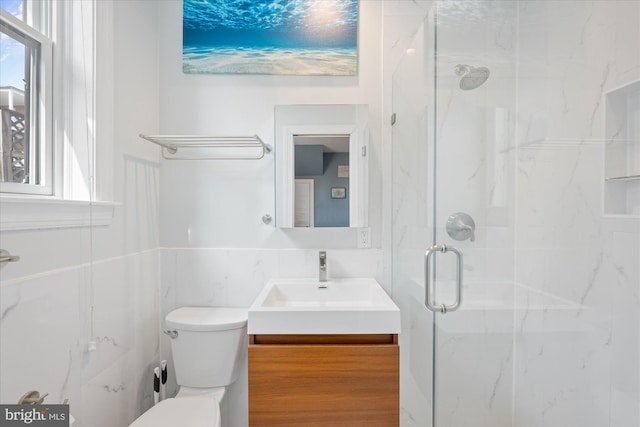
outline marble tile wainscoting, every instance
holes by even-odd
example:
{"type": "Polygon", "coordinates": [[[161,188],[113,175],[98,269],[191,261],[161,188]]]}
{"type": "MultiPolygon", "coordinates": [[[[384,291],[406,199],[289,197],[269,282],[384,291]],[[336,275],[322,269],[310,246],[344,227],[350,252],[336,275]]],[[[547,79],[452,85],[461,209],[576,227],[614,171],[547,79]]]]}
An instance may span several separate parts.
{"type": "Polygon", "coordinates": [[[28,390],[38,390],[41,394],[48,393],[45,403],[61,403],[68,397],[72,416],[77,420],[75,426],[109,427],[127,425],[144,411],[153,405],[152,368],[159,364],[159,285],[158,249],[152,249],[117,257],[97,261],[92,265],[82,264],[29,276],[3,281],[0,290],[0,339],[2,380],[0,384],[0,398],[3,403],[16,402],[28,390]],[[89,341],[95,341],[96,350],[89,350],[89,341]],[[90,313],[93,299],[93,321],[90,313]]]}

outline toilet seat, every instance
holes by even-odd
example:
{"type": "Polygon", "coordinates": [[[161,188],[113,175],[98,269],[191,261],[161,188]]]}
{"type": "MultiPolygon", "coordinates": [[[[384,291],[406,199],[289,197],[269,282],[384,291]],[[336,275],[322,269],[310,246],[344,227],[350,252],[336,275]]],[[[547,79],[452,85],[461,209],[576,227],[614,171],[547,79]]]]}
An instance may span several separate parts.
{"type": "Polygon", "coordinates": [[[220,427],[220,414],[218,404],[210,398],[189,397],[191,398],[171,398],[163,400],[143,414],[130,425],[130,427],[220,427]]]}

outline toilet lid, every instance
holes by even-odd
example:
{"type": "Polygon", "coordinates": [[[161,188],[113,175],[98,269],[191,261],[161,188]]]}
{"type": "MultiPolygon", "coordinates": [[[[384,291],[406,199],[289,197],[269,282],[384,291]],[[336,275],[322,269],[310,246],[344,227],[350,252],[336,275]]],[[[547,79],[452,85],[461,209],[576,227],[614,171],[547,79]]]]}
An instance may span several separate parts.
{"type": "Polygon", "coordinates": [[[246,308],[203,307],[181,307],[169,313],[166,317],[166,323],[168,327],[188,331],[219,331],[243,328],[247,325],[248,311],[246,308]]]}
{"type": "Polygon", "coordinates": [[[132,423],[129,427],[219,427],[220,423],[219,408],[215,401],[209,398],[185,397],[187,398],[171,398],[163,400],[151,408],[132,423]]]}

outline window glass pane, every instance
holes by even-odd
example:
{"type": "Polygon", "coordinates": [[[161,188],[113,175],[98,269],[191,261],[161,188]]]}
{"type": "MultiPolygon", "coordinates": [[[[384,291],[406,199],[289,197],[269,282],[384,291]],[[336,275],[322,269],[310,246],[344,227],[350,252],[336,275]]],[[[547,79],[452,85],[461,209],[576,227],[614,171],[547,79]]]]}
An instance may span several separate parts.
{"type": "Polygon", "coordinates": [[[24,0],[0,0],[0,8],[4,9],[10,14],[22,20],[24,15],[23,13],[24,5],[24,0]]]}
{"type": "Polygon", "coordinates": [[[2,70],[0,77],[0,182],[38,184],[38,176],[35,166],[37,162],[34,156],[38,153],[29,144],[36,138],[30,138],[33,125],[32,121],[33,113],[30,108],[31,92],[29,83],[33,74],[32,65],[36,63],[31,56],[35,53],[33,47],[28,46],[30,41],[16,33],[4,25],[0,25],[0,66],[2,70]]]}
{"type": "MultiPolygon", "coordinates": [[[[24,92],[25,80],[25,68],[26,46],[3,31],[0,35],[0,64],[2,71],[0,74],[0,86],[4,87],[11,86],[24,92]]],[[[1,32],[3,27],[0,27],[1,32]]]]}

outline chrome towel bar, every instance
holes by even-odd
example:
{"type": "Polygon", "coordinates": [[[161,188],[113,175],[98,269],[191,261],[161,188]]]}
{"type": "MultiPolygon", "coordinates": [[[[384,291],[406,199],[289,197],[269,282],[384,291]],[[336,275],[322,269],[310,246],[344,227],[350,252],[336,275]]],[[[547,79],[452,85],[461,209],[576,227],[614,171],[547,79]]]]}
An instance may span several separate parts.
{"type": "Polygon", "coordinates": [[[210,136],[188,135],[149,135],[139,134],[139,137],[162,147],[163,158],[170,160],[259,160],[272,151],[272,147],[264,143],[260,137],[256,135],[250,136],[210,136]],[[226,156],[222,155],[214,156],[203,156],[199,154],[189,157],[176,155],[181,148],[196,149],[210,148],[213,149],[246,149],[251,148],[255,149],[253,155],[243,156],[226,156]]]}

